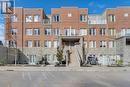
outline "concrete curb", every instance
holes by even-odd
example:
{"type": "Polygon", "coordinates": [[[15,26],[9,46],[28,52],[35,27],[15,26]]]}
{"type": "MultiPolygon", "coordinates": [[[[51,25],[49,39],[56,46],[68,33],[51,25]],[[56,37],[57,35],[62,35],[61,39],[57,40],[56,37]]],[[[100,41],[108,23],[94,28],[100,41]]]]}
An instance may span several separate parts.
{"type": "Polygon", "coordinates": [[[74,67],[14,67],[2,66],[1,68],[0,66],[0,71],[43,71],[41,72],[46,71],[78,71],[93,72],[108,72],[113,71],[111,72],[120,71],[130,71],[130,67],[82,67],[78,68],[74,67]]]}

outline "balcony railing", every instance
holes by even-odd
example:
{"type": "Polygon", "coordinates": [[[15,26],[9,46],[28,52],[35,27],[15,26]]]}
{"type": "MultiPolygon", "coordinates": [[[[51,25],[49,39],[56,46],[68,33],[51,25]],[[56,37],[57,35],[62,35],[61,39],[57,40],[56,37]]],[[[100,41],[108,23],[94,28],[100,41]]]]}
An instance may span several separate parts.
{"type": "Polygon", "coordinates": [[[130,32],[123,33],[121,32],[117,34],[116,37],[117,38],[119,38],[125,36],[130,36],[130,32]]]}

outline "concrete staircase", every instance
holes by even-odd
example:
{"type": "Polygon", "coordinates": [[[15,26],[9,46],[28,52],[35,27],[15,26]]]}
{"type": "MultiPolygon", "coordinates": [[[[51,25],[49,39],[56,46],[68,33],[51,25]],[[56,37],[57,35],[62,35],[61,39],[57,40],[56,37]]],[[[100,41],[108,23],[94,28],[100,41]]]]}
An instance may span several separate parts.
{"type": "Polygon", "coordinates": [[[69,67],[80,67],[80,62],[78,58],[76,48],[74,47],[72,47],[72,51],[71,49],[72,53],[70,57],[70,62],[69,67]]]}

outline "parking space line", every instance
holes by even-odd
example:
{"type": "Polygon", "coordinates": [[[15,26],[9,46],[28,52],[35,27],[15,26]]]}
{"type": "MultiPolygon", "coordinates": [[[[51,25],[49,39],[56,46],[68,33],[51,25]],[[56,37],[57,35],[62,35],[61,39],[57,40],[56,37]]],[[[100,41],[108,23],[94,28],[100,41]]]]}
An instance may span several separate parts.
{"type": "Polygon", "coordinates": [[[28,76],[29,80],[32,80],[30,72],[28,72],[28,76]]]}
{"type": "Polygon", "coordinates": [[[26,73],[22,72],[22,77],[24,81],[25,79],[25,74],[26,73]]]}
{"type": "Polygon", "coordinates": [[[41,72],[44,79],[47,79],[47,77],[44,72],[41,72]]]}

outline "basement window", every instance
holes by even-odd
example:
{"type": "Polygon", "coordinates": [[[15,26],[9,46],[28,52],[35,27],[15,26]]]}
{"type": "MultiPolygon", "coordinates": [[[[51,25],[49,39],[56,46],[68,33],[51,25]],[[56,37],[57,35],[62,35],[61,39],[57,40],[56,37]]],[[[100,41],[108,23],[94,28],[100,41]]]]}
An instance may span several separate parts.
{"type": "Polygon", "coordinates": [[[126,45],[130,45],[130,38],[127,38],[126,41],[126,45]]]}

